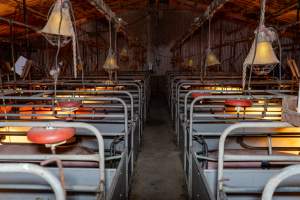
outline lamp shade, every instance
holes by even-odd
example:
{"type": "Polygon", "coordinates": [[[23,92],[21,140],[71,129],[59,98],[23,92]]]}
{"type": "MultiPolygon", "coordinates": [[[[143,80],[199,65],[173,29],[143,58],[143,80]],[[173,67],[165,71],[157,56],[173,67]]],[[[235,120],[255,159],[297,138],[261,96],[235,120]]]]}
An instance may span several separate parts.
{"type": "Polygon", "coordinates": [[[39,32],[46,38],[51,45],[55,46],[62,47],[66,45],[72,40],[73,63],[74,75],[75,79],[77,76],[77,47],[78,45],[75,30],[71,16],[71,8],[72,10],[71,4],[69,0],[56,0],[55,5],[54,3],[53,8],[51,11],[46,24],[39,32]]]}
{"type": "Polygon", "coordinates": [[[187,65],[189,67],[193,67],[193,59],[191,57],[189,60],[188,58],[187,65]]]}
{"type": "Polygon", "coordinates": [[[279,61],[275,54],[275,53],[272,47],[271,42],[267,41],[261,41],[257,42],[256,49],[255,51],[255,39],[254,42],[253,42],[250,50],[244,62],[244,65],[266,65],[275,64],[279,63],[279,61]],[[254,57],[254,61],[253,59],[254,57]]]}
{"type": "Polygon", "coordinates": [[[123,47],[120,53],[120,56],[123,57],[128,57],[128,50],[124,47],[123,47]]]}
{"type": "Polygon", "coordinates": [[[62,36],[71,37],[74,35],[74,31],[72,22],[70,14],[70,9],[68,3],[68,1],[64,0],[63,1],[59,0],[57,0],[53,8],[46,24],[40,32],[43,34],[61,35],[62,36]]]}
{"type": "Polygon", "coordinates": [[[220,62],[214,53],[209,49],[208,48],[205,62],[205,66],[210,66],[219,65],[220,63],[220,62]]]}
{"type": "Polygon", "coordinates": [[[109,52],[107,57],[103,66],[104,70],[109,71],[114,71],[119,69],[119,66],[117,64],[117,60],[115,54],[111,51],[113,50],[109,49],[109,52]]]}
{"type": "Polygon", "coordinates": [[[129,60],[129,56],[127,48],[123,47],[120,53],[120,60],[124,62],[125,62],[129,60]]]}

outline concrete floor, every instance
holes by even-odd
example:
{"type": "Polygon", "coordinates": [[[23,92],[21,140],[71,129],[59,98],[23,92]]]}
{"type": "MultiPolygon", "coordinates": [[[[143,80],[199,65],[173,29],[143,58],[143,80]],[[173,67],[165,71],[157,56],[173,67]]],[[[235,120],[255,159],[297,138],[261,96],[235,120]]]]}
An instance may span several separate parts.
{"type": "Polygon", "coordinates": [[[159,96],[153,96],[150,108],[149,118],[144,130],[143,141],[142,147],[137,162],[135,174],[133,181],[132,189],[130,197],[130,200],[182,200],[186,199],[186,193],[184,181],[183,171],[179,155],[179,152],[175,144],[175,136],[172,128],[171,121],[167,105],[163,98],[159,96]]]}

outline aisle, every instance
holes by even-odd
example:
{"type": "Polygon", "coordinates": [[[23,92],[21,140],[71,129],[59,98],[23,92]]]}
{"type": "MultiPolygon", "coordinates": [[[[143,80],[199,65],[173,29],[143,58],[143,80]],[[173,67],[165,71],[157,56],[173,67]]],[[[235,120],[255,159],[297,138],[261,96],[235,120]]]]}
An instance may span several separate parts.
{"type": "Polygon", "coordinates": [[[171,123],[166,103],[164,102],[163,98],[155,96],[152,100],[150,107],[150,116],[144,130],[144,135],[142,148],[138,158],[136,169],[136,173],[134,178],[130,200],[181,200],[186,199],[185,197],[184,180],[182,166],[180,162],[179,153],[176,147],[174,139],[174,134],[172,130],[171,123]]]}

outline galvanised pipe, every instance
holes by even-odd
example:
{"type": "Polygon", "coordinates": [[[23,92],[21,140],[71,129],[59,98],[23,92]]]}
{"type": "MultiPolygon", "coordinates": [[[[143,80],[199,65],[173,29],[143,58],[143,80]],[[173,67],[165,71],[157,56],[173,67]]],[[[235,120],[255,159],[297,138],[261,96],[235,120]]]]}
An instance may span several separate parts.
{"type": "MultiPolygon", "coordinates": [[[[230,126],[225,129],[221,135],[219,142],[218,164],[217,193],[217,200],[222,200],[221,196],[221,192],[224,190],[223,186],[224,188],[223,180],[224,182],[223,172],[224,168],[223,164],[225,160],[225,143],[226,139],[228,136],[237,135],[254,135],[258,133],[251,133],[233,132],[234,130],[242,128],[277,128],[292,127],[292,125],[286,122],[243,122],[241,123],[237,123],[230,126]]],[[[240,157],[240,161],[244,161],[242,160],[245,159],[245,155],[244,157],[240,157]]],[[[275,133],[268,133],[269,135],[272,134],[277,134],[275,133]]],[[[259,157],[258,155],[257,158],[259,157]]]]}
{"type": "Polygon", "coordinates": [[[265,187],[263,191],[262,198],[262,200],[271,200],[273,199],[273,195],[275,191],[275,189],[279,186],[281,182],[290,177],[300,174],[300,165],[295,165],[287,167],[280,171],[281,172],[277,174],[270,178],[265,187]]]}
{"type": "Polygon", "coordinates": [[[31,164],[26,164],[28,163],[24,164],[0,164],[0,173],[24,173],[33,174],[38,176],[45,180],[50,185],[54,192],[56,200],[65,200],[66,198],[66,194],[64,190],[60,181],[52,174],[47,170],[44,168],[37,165],[31,164]]]}
{"type": "MultiPolygon", "coordinates": [[[[222,96],[218,95],[220,96],[210,96],[204,97],[206,96],[200,96],[192,100],[190,107],[189,128],[189,140],[187,140],[186,135],[188,134],[185,134],[184,141],[185,139],[184,145],[184,149],[186,150],[188,146],[188,152],[184,153],[185,157],[184,158],[184,163],[185,163],[187,158],[186,157],[187,155],[188,159],[188,163],[192,163],[192,153],[191,155],[192,149],[192,143],[193,137],[192,139],[193,133],[193,118],[194,114],[193,114],[195,103],[204,99],[227,99],[246,98],[255,98],[255,96],[251,96],[235,95],[226,95],[222,96]],[[188,145],[187,143],[188,141],[188,145]]],[[[189,165],[188,174],[188,181],[189,195],[191,195],[192,191],[191,192],[192,178],[192,167],[193,166],[189,165]]],[[[186,97],[192,93],[192,91],[190,91],[186,97]]],[[[187,123],[188,122],[186,118],[185,123],[187,123]]],[[[267,97],[271,97],[273,96],[269,96],[267,97]]]]}
{"type": "MultiPolygon", "coordinates": [[[[86,129],[92,132],[96,137],[98,142],[99,160],[99,169],[100,177],[99,190],[101,194],[103,194],[104,199],[105,197],[105,162],[104,145],[104,141],[102,136],[98,129],[91,125],[85,123],[71,122],[0,122],[0,127],[10,126],[15,127],[48,127],[67,128],[65,127],[81,128],[86,129]]],[[[11,155],[9,155],[7,159],[9,159],[11,155]]]]}

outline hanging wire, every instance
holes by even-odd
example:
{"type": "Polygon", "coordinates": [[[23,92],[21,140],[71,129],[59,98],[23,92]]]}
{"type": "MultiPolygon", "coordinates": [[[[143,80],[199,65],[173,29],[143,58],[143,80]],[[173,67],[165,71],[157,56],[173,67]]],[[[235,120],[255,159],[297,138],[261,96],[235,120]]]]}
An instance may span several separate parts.
{"type": "MultiPolygon", "coordinates": [[[[60,37],[62,36],[58,35],[58,39],[59,37],[58,41],[57,50],[55,58],[55,69],[58,70],[58,58],[60,50],[60,37]]],[[[58,30],[58,33],[60,33],[61,29],[63,15],[62,17],[62,1],[64,0],[61,0],[60,14],[60,18],[58,30]]]]}
{"type": "Polygon", "coordinates": [[[77,38],[78,37],[76,23],[75,16],[72,4],[71,3],[67,4],[69,5],[72,21],[73,22],[74,22],[73,26],[74,30],[74,35],[75,39],[76,47],[78,53],[78,57],[79,65],[82,65],[82,70],[81,68],[82,73],[81,76],[83,88],[84,86],[84,69],[82,60],[80,55],[79,42],[77,38]]]}
{"type": "MultiPolygon", "coordinates": [[[[210,51],[211,47],[211,21],[210,10],[209,8],[208,21],[208,49],[206,51],[206,58],[204,59],[207,59],[208,52],[210,51]]],[[[207,69],[206,62],[205,60],[204,69],[204,77],[206,77],[206,71],[207,69]]]]}
{"type": "MultiPolygon", "coordinates": [[[[114,40],[115,44],[115,53],[116,65],[117,63],[117,52],[118,54],[117,47],[117,41],[118,27],[115,27],[115,39],[114,37],[115,41],[114,40]]],[[[117,81],[117,70],[115,70],[114,74],[115,72],[115,81],[117,81]]]]}
{"type": "Polygon", "coordinates": [[[115,41],[114,39],[115,51],[116,55],[117,53],[117,28],[115,28],[115,39],[114,37],[115,41]]]}
{"type": "MultiPolygon", "coordinates": [[[[54,107],[55,101],[56,103],[57,89],[57,84],[59,72],[58,62],[58,58],[60,50],[60,37],[62,36],[58,35],[58,41],[57,50],[55,58],[55,70],[54,68],[56,74],[53,75],[54,81],[54,98],[52,102],[52,106],[54,107]]],[[[62,6],[63,0],[61,0],[60,14],[60,18],[58,30],[58,33],[60,33],[61,29],[63,15],[62,17],[62,10],[63,4],[62,6]]],[[[53,108],[53,112],[55,112],[54,110],[53,108]]]]}
{"type": "Polygon", "coordinates": [[[279,82],[281,88],[282,73],[282,68],[281,70],[282,66],[282,48],[278,33],[277,32],[273,27],[270,27],[271,31],[272,29],[275,34],[277,39],[277,40],[279,48],[279,82]]]}
{"type": "Polygon", "coordinates": [[[112,46],[112,36],[111,31],[112,33],[111,26],[111,18],[109,18],[109,39],[110,43],[109,50],[111,50],[112,46]]]}
{"type": "Polygon", "coordinates": [[[210,39],[211,35],[210,36],[211,32],[211,17],[209,12],[208,18],[209,16],[208,21],[208,49],[212,48],[211,47],[211,40],[210,42],[211,37],[210,39]]]}
{"type": "Polygon", "coordinates": [[[259,28],[263,27],[265,22],[265,14],[266,0],[261,0],[261,6],[260,4],[261,9],[260,18],[259,28]]]}
{"type": "MultiPolygon", "coordinates": [[[[258,36],[259,32],[264,25],[265,17],[265,8],[266,0],[261,0],[261,4],[260,6],[261,10],[260,15],[260,20],[258,29],[255,35],[255,42],[254,51],[254,55],[252,59],[250,70],[250,73],[248,83],[248,90],[252,89],[250,87],[252,86],[250,86],[252,75],[254,61],[256,57],[256,50],[258,42],[258,36]]],[[[247,68],[244,69],[247,70],[247,68]]],[[[247,71],[246,72],[247,74],[247,71]]]]}
{"type": "MultiPolygon", "coordinates": [[[[254,56],[253,56],[250,68],[250,71],[248,83],[248,90],[251,90],[250,85],[252,76],[253,66],[256,55],[256,50],[258,42],[258,33],[256,33],[255,36],[255,41],[254,45],[255,43],[254,50],[254,56]]],[[[247,68],[244,69],[247,70],[247,68]]]]}

